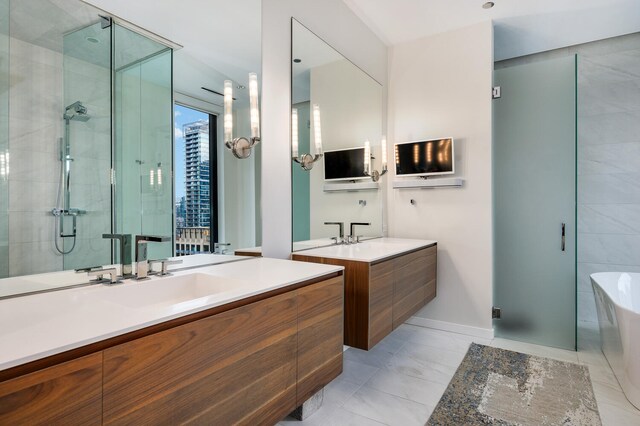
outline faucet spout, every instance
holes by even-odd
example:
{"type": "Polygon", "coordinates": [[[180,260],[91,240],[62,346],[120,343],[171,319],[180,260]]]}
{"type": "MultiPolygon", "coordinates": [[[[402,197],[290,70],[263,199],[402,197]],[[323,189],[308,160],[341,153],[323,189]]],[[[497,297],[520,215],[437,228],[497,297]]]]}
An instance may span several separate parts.
{"type": "Polygon", "coordinates": [[[110,239],[114,239],[119,241],[120,245],[119,254],[120,252],[121,275],[125,278],[132,276],[133,272],[132,251],[132,234],[103,234],[101,238],[110,239]]]}
{"type": "Polygon", "coordinates": [[[344,238],[344,223],[342,222],[324,222],[325,225],[338,225],[339,227],[339,236],[342,241],[344,238]]]}
{"type": "Polygon", "coordinates": [[[371,225],[370,221],[369,223],[361,222],[351,222],[350,225],[350,237],[353,242],[359,242],[359,237],[356,236],[354,232],[355,228],[355,226],[369,226],[371,225]]]}
{"type": "Polygon", "coordinates": [[[162,236],[142,235],[138,235],[135,239],[136,247],[135,245],[136,268],[136,279],[139,280],[146,279],[148,276],[149,267],[147,251],[147,243],[152,242],[166,242],[171,241],[172,237],[162,236]]]}

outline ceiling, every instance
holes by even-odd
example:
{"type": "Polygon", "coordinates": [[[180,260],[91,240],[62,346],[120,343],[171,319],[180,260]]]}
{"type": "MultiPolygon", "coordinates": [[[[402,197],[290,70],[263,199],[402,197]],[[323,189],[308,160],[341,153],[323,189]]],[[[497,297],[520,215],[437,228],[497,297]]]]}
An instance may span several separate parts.
{"type": "MultiPolygon", "coordinates": [[[[177,91],[217,105],[222,105],[222,98],[201,89],[202,86],[222,92],[224,79],[231,79],[238,84],[248,87],[248,72],[261,72],[261,0],[135,0],[83,0],[115,16],[125,20],[182,46],[174,55],[174,86],[177,91]]],[[[248,97],[248,90],[234,89],[234,96],[241,101],[248,97]]]]}
{"type": "MultiPolygon", "coordinates": [[[[640,30],[640,13],[639,0],[494,0],[496,6],[487,10],[481,7],[485,0],[342,0],[389,46],[490,20],[494,20],[495,36],[495,59],[499,60],[634,32],[640,30]]],[[[261,71],[261,0],[83,0],[110,13],[183,46],[175,55],[174,69],[176,90],[191,96],[220,105],[220,97],[201,90],[202,85],[221,92],[224,79],[229,78],[242,85],[248,86],[248,73],[261,71]]],[[[234,95],[242,102],[247,96],[245,91],[236,89],[234,95]]]]}
{"type": "Polygon", "coordinates": [[[387,45],[394,45],[490,20],[494,20],[495,32],[495,59],[500,60],[610,37],[640,31],[640,2],[636,0],[494,0],[495,6],[491,9],[482,9],[483,0],[343,0],[387,45]]]}

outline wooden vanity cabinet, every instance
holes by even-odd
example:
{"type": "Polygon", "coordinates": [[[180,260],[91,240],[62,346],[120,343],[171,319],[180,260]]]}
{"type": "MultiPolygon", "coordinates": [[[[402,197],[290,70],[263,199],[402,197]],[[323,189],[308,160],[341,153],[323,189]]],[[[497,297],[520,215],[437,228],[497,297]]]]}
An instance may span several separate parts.
{"type": "Polygon", "coordinates": [[[336,377],[342,372],[343,310],[344,285],[341,273],[332,277],[269,295],[253,296],[249,302],[235,301],[230,308],[218,307],[211,314],[199,313],[191,320],[187,317],[179,318],[180,323],[140,336],[140,330],[132,339],[114,338],[114,344],[101,342],[103,349],[86,356],[0,382],[0,424],[60,424],[71,425],[98,424],[113,425],[146,424],[275,424],[336,377]]]}
{"type": "Polygon", "coordinates": [[[0,382],[0,425],[100,425],[102,414],[102,353],[95,353],[8,380],[0,382]]]}
{"type": "Polygon", "coordinates": [[[304,251],[292,255],[293,260],[345,266],[345,345],[366,350],[370,349],[434,298],[436,293],[437,244],[434,245],[387,258],[374,262],[369,262],[321,257],[304,255],[304,251]]]}

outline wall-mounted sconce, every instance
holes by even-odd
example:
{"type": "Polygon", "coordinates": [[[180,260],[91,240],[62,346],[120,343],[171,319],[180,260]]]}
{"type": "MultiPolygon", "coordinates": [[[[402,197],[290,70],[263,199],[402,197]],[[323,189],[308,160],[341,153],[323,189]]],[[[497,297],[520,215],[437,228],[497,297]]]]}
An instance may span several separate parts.
{"type": "Polygon", "coordinates": [[[375,158],[371,154],[371,150],[370,143],[368,140],[365,142],[364,163],[364,174],[371,177],[374,182],[379,181],[380,177],[384,175],[388,172],[387,163],[387,146],[386,137],[383,136],[381,142],[381,147],[382,167],[381,171],[372,170],[371,160],[375,158]]]}
{"type": "Polygon", "coordinates": [[[298,125],[298,110],[294,108],[292,111],[292,160],[299,163],[304,170],[309,171],[313,168],[314,163],[323,157],[320,111],[319,105],[314,104],[312,113],[313,115],[314,132],[315,152],[315,156],[308,153],[300,155],[299,152],[298,125]]]}
{"type": "Polygon", "coordinates": [[[249,73],[249,80],[250,102],[250,117],[251,135],[250,139],[242,137],[233,138],[233,112],[232,108],[233,100],[233,82],[229,80],[225,80],[224,85],[224,138],[226,147],[230,149],[234,156],[239,159],[246,159],[251,155],[252,149],[260,140],[259,112],[258,101],[258,82],[256,73],[249,73]]]}

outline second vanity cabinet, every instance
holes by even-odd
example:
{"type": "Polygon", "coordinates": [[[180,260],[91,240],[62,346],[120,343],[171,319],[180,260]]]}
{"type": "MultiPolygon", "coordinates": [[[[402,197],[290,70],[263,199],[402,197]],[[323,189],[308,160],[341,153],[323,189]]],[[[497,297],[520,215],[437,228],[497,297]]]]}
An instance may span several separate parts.
{"type": "Polygon", "coordinates": [[[343,275],[337,273],[268,293],[254,296],[212,309],[176,319],[42,360],[0,372],[0,424],[113,424],[274,424],[322,388],[342,372],[343,336],[343,275]]]}
{"type": "Polygon", "coordinates": [[[329,249],[302,251],[292,255],[293,260],[345,266],[345,345],[366,350],[370,349],[429,302],[436,297],[437,244],[434,244],[373,261],[335,258],[319,255],[329,249]]]}

